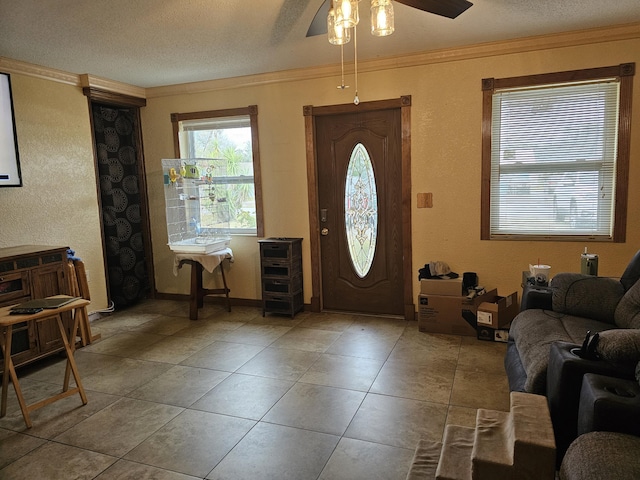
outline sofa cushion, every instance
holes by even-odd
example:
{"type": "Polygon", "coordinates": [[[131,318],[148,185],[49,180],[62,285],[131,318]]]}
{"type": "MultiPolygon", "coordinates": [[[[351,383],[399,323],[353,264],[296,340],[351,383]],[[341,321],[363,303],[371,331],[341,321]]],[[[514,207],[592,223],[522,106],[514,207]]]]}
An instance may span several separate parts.
{"type": "Polygon", "coordinates": [[[640,329],[640,282],[636,282],[624,295],[616,307],[614,317],[616,325],[621,328],[629,328],[640,329]]]}
{"type": "Polygon", "coordinates": [[[625,291],[629,290],[633,285],[637,283],[640,278],[640,249],[634,256],[629,263],[619,281],[623,284],[625,291]]]}
{"type": "Polygon", "coordinates": [[[562,462],[559,474],[560,480],[609,479],[635,479],[640,478],[640,456],[633,453],[640,451],[640,437],[619,433],[598,431],[585,434],[577,438],[570,446],[562,462]]]}
{"type": "Polygon", "coordinates": [[[605,360],[617,364],[626,364],[633,365],[640,361],[640,329],[611,329],[600,333],[597,348],[597,353],[605,360]]]}
{"type": "Polygon", "coordinates": [[[551,284],[553,311],[596,320],[613,324],[616,307],[625,293],[623,286],[618,280],[606,277],[599,277],[575,273],[561,273],[553,277],[551,284]]]}
{"type": "Polygon", "coordinates": [[[527,377],[524,383],[524,391],[529,393],[546,394],[546,374],[549,357],[550,347],[553,342],[560,341],[581,344],[588,329],[593,333],[612,328],[611,324],[549,311],[532,309],[520,312],[511,323],[510,335],[513,339],[527,377]]]}

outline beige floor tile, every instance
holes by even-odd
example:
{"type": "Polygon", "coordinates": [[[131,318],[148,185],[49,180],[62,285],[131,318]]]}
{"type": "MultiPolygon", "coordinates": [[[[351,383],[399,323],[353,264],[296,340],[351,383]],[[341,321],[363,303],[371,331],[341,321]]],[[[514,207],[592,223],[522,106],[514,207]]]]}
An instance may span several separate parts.
{"type": "Polygon", "coordinates": [[[88,375],[81,374],[81,380],[85,389],[90,390],[117,395],[125,395],[145,384],[170,369],[173,365],[164,363],[150,362],[134,359],[104,355],[104,368],[88,375]]]}
{"type": "Polygon", "coordinates": [[[195,402],[230,375],[228,372],[177,365],[139,388],[127,395],[132,398],[183,407],[188,407],[195,402]]]}
{"type": "Polygon", "coordinates": [[[442,362],[450,364],[455,369],[460,351],[460,337],[431,334],[422,334],[422,336],[404,335],[397,341],[395,346],[389,357],[390,361],[422,365],[431,365],[435,362],[442,362]]]}
{"type": "MultiPolygon", "coordinates": [[[[32,424],[32,428],[27,428],[20,409],[14,410],[0,421],[2,427],[45,439],[52,439],[113,403],[121,397],[90,391],[86,391],[88,403],[84,406],[78,393],[52,403],[29,413],[32,424]]],[[[59,393],[62,388],[56,387],[55,393],[59,393]]]]}
{"type": "Polygon", "coordinates": [[[383,365],[383,361],[361,358],[326,354],[322,354],[318,359],[300,379],[299,382],[349,389],[353,390],[368,391],[383,365]]]}
{"type": "Polygon", "coordinates": [[[225,335],[222,339],[223,341],[257,345],[268,346],[283,335],[289,331],[291,327],[275,325],[260,325],[249,323],[242,326],[225,335]]]}
{"type": "Polygon", "coordinates": [[[365,334],[369,334],[397,339],[401,336],[409,323],[405,320],[399,319],[381,317],[354,315],[353,318],[353,322],[346,331],[352,333],[365,334]]]}
{"type": "Polygon", "coordinates": [[[42,439],[3,429],[0,429],[0,479],[1,477],[1,469],[44,444],[46,441],[42,439]]]}
{"type": "Polygon", "coordinates": [[[501,374],[505,374],[504,363],[504,359],[506,351],[506,343],[481,341],[471,337],[463,337],[458,364],[458,369],[481,372],[501,374]]]}
{"type": "Polygon", "coordinates": [[[283,395],[293,386],[295,382],[248,375],[232,374],[194,404],[189,408],[256,420],[260,420],[283,395]]]}
{"type": "Polygon", "coordinates": [[[395,447],[346,438],[342,438],[339,443],[318,480],[405,480],[414,454],[414,450],[395,447]]]}
{"type": "Polygon", "coordinates": [[[214,342],[207,338],[170,336],[164,338],[159,341],[147,346],[142,347],[134,354],[129,357],[148,361],[165,363],[178,364],[214,342]]]}
{"type": "Polygon", "coordinates": [[[510,409],[508,382],[505,374],[501,374],[485,373],[458,369],[455,376],[451,397],[451,405],[507,411],[510,409]]]}
{"type": "Polygon", "coordinates": [[[336,340],[340,336],[340,332],[334,332],[323,330],[295,327],[270,345],[274,347],[316,352],[322,353],[328,349],[336,340]]]}
{"type": "Polygon", "coordinates": [[[84,351],[91,353],[95,353],[125,357],[129,357],[133,358],[141,349],[161,340],[167,337],[160,335],[128,331],[116,334],[106,339],[100,340],[90,345],[84,347],[84,351]]]}
{"type": "Polygon", "coordinates": [[[334,450],[339,440],[337,436],[278,425],[266,424],[261,422],[253,428],[206,478],[210,480],[245,479],[276,480],[295,480],[316,479],[334,450]]]}
{"type": "Polygon", "coordinates": [[[220,340],[230,332],[244,325],[247,322],[233,321],[222,321],[201,319],[196,321],[192,321],[185,327],[174,334],[175,336],[186,337],[206,338],[215,341],[220,340]]]}
{"type": "Polygon", "coordinates": [[[183,365],[213,369],[231,372],[235,371],[260,352],[264,347],[260,346],[217,341],[180,363],[183,365]]]}
{"type": "Polygon", "coordinates": [[[397,339],[394,335],[388,336],[364,335],[358,333],[344,332],[324,353],[373,359],[378,360],[386,360],[396,344],[397,339]]]}
{"type": "Polygon", "coordinates": [[[322,314],[310,315],[307,316],[297,325],[301,327],[340,332],[344,332],[347,328],[353,324],[353,316],[351,315],[332,313],[320,313],[322,314]]]}
{"type": "Polygon", "coordinates": [[[344,436],[351,438],[414,450],[419,440],[423,438],[435,441],[440,441],[443,433],[448,406],[429,402],[393,397],[382,395],[368,394],[355,416],[344,436]]]}
{"type": "Polygon", "coordinates": [[[236,371],[238,373],[268,377],[277,379],[295,381],[299,379],[319,357],[320,353],[297,350],[292,350],[268,347],[263,350],[236,371]]]}
{"type": "Polygon", "coordinates": [[[30,480],[39,479],[54,480],[91,479],[107,468],[117,460],[117,458],[87,450],[57,443],[49,442],[44,445],[30,452],[13,463],[0,470],[0,478],[9,480],[30,480]]]}
{"type": "Polygon", "coordinates": [[[175,472],[133,462],[125,460],[119,460],[96,478],[96,480],[199,480],[199,477],[195,477],[175,472]]]}
{"type": "Polygon", "coordinates": [[[184,409],[176,407],[133,399],[123,398],[63,433],[55,438],[56,442],[67,444],[118,457],[123,456],[162,427],[172,419],[181,413],[184,409]]]}
{"type": "Polygon", "coordinates": [[[165,315],[158,315],[157,317],[130,330],[132,331],[144,333],[163,335],[172,335],[181,330],[189,326],[192,321],[187,318],[183,318],[165,315]]]}
{"type": "Polygon", "coordinates": [[[349,425],[365,396],[364,392],[359,392],[322,386],[297,383],[275,405],[263,418],[264,422],[272,423],[337,435],[342,435],[349,425]]]}
{"type": "Polygon", "coordinates": [[[254,421],[195,410],[186,410],[180,414],[126,455],[126,459],[202,478],[206,476],[242,438],[255,425],[254,421]]]}
{"type": "Polygon", "coordinates": [[[381,394],[445,404],[449,403],[456,367],[447,362],[435,361],[429,365],[405,364],[401,362],[391,362],[387,361],[383,367],[371,388],[371,392],[381,394]]]}

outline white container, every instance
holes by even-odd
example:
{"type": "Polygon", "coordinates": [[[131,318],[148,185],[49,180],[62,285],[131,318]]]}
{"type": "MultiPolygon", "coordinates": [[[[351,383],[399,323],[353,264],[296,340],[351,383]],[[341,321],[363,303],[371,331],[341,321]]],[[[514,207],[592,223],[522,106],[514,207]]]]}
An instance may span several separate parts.
{"type": "Polygon", "coordinates": [[[536,283],[548,283],[550,279],[551,266],[547,265],[537,264],[535,265],[529,265],[531,276],[535,278],[536,283]]]}

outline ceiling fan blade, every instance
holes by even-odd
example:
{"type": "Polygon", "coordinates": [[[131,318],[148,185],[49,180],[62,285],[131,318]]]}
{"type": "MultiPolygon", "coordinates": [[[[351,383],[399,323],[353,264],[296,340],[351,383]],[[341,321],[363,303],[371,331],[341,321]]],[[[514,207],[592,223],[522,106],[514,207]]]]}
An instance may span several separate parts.
{"type": "Polygon", "coordinates": [[[424,11],[449,18],[454,19],[473,5],[473,4],[466,0],[395,0],[399,3],[424,11]]]}
{"type": "Polygon", "coordinates": [[[318,35],[327,34],[327,18],[331,4],[331,0],[325,0],[318,10],[314,17],[306,35],[306,37],[314,36],[318,35]]]}

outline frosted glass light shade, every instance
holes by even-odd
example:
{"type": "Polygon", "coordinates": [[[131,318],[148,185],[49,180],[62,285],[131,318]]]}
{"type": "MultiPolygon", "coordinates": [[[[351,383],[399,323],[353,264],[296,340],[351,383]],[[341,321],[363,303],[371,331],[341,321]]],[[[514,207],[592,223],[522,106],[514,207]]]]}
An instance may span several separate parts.
{"type": "Polygon", "coordinates": [[[350,29],[346,28],[341,24],[337,23],[336,20],[335,10],[331,8],[328,15],[327,19],[328,37],[329,42],[334,45],[343,45],[349,43],[351,38],[350,29]]]}
{"type": "Polygon", "coordinates": [[[391,35],[394,31],[394,15],[393,6],[390,0],[371,0],[371,33],[376,36],[386,36],[391,35]]]}

